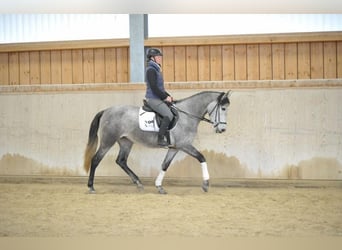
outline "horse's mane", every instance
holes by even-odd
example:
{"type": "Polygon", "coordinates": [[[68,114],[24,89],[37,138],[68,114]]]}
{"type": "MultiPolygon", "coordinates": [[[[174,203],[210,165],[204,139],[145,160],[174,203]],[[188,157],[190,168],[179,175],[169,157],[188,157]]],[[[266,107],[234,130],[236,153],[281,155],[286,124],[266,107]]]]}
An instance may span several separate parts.
{"type": "Polygon", "coordinates": [[[201,92],[200,92],[188,97],[174,101],[175,104],[180,103],[181,103],[188,100],[201,95],[210,93],[214,93],[221,94],[225,92],[211,91],[203,91],[201,92]]]}

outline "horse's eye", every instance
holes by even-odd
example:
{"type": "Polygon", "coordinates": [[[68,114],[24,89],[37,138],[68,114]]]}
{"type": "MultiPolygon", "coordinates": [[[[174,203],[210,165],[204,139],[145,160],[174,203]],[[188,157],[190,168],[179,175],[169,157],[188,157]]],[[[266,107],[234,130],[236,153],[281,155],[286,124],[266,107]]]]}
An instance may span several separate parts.
{"type": "Polygon", "coordinates": [[[223,112],[224,111],[227,109],[224,107],[221,108],[223,112]]]}

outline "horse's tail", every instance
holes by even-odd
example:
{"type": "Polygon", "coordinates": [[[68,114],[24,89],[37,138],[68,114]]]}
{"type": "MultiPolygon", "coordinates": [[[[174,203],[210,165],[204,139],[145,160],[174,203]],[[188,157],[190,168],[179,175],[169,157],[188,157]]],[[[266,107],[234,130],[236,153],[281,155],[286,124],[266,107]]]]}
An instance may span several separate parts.
{"type": "Polygon", "coordinates": [[[90,168],[91,160],[94,155],[96,151],[98,142],[98,138],[97,134],[101,117],[102,117],[104,111],[100,111],[102,112],[97,113],[93,120],[92,120],[89,132],[89,135],[87,147],[86,147],[84,155],[84,168],[87,173],[88,173],[90,168]]]}

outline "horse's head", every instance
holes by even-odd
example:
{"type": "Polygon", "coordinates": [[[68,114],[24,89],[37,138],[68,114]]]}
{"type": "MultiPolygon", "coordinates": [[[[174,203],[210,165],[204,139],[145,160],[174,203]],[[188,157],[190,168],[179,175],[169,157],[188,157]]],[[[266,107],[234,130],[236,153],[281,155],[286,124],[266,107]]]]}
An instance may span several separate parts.
{"type": "Polygon", "coordinates": [[[227,113],[228,107],[230,104],[229,96],[230,97],[231,92],[230,90],[226,93],[222,92],[216,100],[212,102],[208,105],[207,111],[209,115],[211,123],[212,123],[216,133],[221,133],[226,131],[227,123],[227,113]]]}

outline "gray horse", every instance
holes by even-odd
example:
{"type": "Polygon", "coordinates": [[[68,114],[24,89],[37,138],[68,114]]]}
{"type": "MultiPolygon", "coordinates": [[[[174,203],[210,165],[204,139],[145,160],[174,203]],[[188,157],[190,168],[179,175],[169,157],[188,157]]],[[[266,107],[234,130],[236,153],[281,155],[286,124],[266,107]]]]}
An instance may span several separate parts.
{"type": "MultiPolygon", "coordinates": [[[[127,166],[127,160],[132,147],[133,143],[140,143],[150,147],[159,147],[157,143],[157,133],[142,131],[139,127],[138,117],[139,107],[133,106],[114,106],[97,113],[92,122],[90,127],[88,143],[85,151],[84,160],[84,168],[88,173],[90,168],[88,183],[89,192],[94,194],[94,178],[96,168],[110,148],[118,141],[120,148],[116,162],[130,177],[140,190],[144,188],[138,176],[127,166]],[[100,142],[98,148],[98,131],[100,135],[100,142]]],[[[206,193],[209,188],[209,175],[205,158],[192,144],[197,133],[197,129],[200,121],[205,121],[212,124],[216,133],[221,133],[225,131],[227,126],[226,119],[227,109],[230,103],[229,98],[230,91],[226,92],[204,91],[184,99],[174,102],[173,107],[179,112],[179,118],[177,124],[170,131],[170,139],[173,147],[169,147],[167,154],[164,160],[159,174],[154,183],[160,194],[167,194],[162,185],[164,176],[169,166],[179,150],[184,152],[197,159],[201,164],[203,180],[202,188],[206,193]],[[204,117],[208,112],[210,120],[204,117]]]]}

